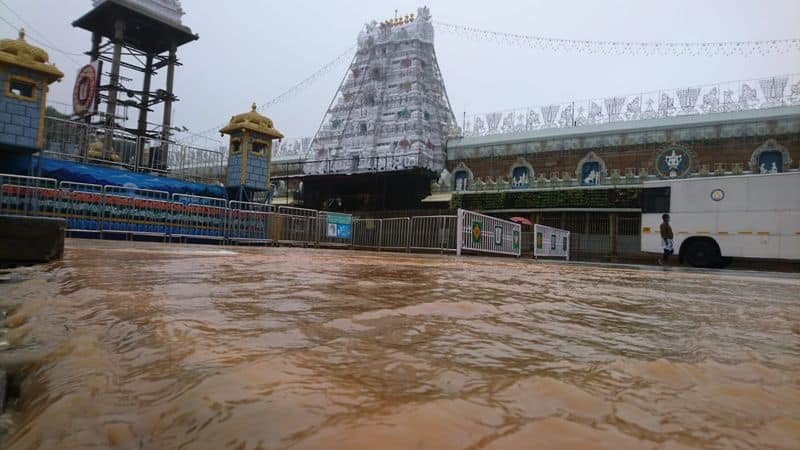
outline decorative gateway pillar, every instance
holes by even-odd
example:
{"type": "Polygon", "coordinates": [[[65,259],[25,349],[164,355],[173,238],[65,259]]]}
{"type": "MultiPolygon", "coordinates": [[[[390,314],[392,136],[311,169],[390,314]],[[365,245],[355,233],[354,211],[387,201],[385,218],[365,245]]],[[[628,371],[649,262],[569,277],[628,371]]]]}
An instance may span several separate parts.
{"type": "MultiPolygon", "coordinates": [[[[0,84],[3,90],[0,96],[0,158],[11,151],[31,155],[41,150],[44,145],[45,112],[47,92],[51,83],[62,80],[63,73],[49,61],[49,56],[45,51],[28,43],[25,39],[24,30],[20,30],[18,39],[0,39],[0,84]]],[[[33,158],[30,158],[29,174],[33,175],[33,158]]]]}
{"type": "Polygon", "coordinates": [[[249,112],[233,116],[228,124],[220,130],[221,135],[230,135],[226,181],[229,199],[241,201],[254,201],[256,192],[268,192],[270,184],[270,167],[272,156],[272,140],[284,138],[282,134],[274,128],[272,120],[259,114],[256,110],[257,106],[254,102],[249,112]]]}

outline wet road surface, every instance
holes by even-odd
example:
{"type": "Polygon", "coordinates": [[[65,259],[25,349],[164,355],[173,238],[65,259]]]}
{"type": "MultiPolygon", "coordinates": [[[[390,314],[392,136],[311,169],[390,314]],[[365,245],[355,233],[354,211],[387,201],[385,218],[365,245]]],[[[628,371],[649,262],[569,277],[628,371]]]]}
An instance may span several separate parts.
{"type": "Polygon", "coordinates": [[[13,271],[12,281],[0,283],[0,306],[11,311],[0,351],[0,363],[13,369],[21,382],[19,403],[2,419],[12,428],[5,444],[14,449],[493,449],[569,449],[800,448],[800,280],[797,276],[713,271],[709,272],[545,263],[502,259],[302,249],[189,246],[71,240],[63,262],[13,271]]]}

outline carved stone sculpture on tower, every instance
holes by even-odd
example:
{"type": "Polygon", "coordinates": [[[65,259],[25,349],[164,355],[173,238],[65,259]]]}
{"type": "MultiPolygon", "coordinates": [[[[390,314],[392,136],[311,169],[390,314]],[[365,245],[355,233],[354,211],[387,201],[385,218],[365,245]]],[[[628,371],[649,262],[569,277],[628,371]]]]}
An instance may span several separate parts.
{"type": "Polygon", "coordinates": [[[308,151],[308,161],[304,166],[305,173],[312,174],[394,171],[423,168],[439,173],[445,166],[443,146],[446,137],[456,131],[457,126],[446,92],[434,49],[434,32],[429,9],[420,7],[417,13],[380,22],[369,22],[358,36],[358,50],[344,81],[337,92],[308,151]]]}

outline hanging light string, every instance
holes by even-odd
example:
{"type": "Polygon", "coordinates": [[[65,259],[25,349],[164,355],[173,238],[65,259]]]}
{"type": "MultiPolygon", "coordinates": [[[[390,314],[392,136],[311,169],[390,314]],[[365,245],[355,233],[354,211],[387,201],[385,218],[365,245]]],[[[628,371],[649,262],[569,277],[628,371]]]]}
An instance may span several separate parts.
{"type": "Polygon", "coordinates": [[[543,36],[534,36],[486,30],[468,26],[457,25],[436,21],[433,26],[439,31],[472,40],[489,42],[510,46],[536,49],[555,52],[570,52],[588,54],[617,55],[674,56],[759,56],[790,53],[800,51],[800,38],[744,41],[704,42],[644,42],[562,39],[543,36]]]}
{"type": "Polygon", "coordinates": [[[357,45],[353,45],[327,64],[311,75],[293,86],[279,95],[261,104],[259,109],[265,110],[270,107],[290,98],[300,93],[321,78],[331,72],[331,70],[352,59],[352,55],[357,45]]]}
{"type": "MultiPolygon", "coordinates": [[[[343,63],[352,59],[352,54],[357,45],[353,45],[309,76],[294,85],[277,96],[260,104],[257,109],[263,111],[286,100],[291,98],[302,92],[324,76],[343,63]]],[[[203,137],[218,132],[218,130],[225,126],[229,122],[224,122],[218,125],[192,134],[180,142],[185,143],[193,142],[192,138],[203,137]]]]}

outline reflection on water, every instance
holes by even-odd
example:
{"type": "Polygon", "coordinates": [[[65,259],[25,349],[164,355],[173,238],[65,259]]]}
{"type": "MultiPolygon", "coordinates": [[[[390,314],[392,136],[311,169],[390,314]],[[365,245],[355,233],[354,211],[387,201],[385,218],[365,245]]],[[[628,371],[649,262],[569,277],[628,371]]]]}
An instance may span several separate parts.
{"type": "Polygon", "coordinates": [[[9,448],[222,449],[569,449],[800,448],[800,280],[794,279],[531,263],[527,261],[320,250],[243,248],[233,250],[144,244],[72,241],[63,262],[17,272],[22,281],[0,284],[3,305],[19,305],[7,319],[9,348],[0,351],[0,364],[19,368],[25,374],[9,448]]]}

